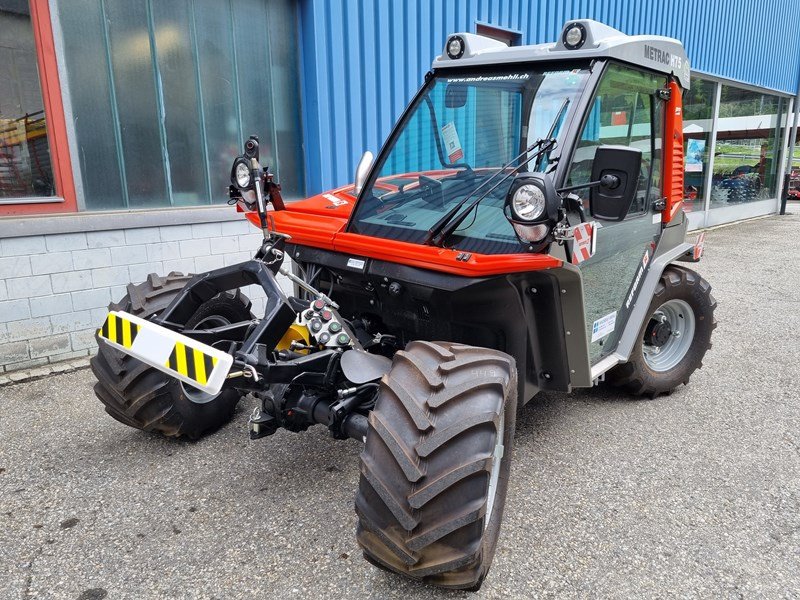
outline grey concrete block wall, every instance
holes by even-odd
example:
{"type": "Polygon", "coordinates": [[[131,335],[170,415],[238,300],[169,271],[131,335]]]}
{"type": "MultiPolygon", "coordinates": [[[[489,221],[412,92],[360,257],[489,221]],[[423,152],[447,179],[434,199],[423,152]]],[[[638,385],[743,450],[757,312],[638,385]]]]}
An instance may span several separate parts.
{"type": "MultiPolygon", "coordinates": [[[[262,235],[245,220],[220,223],[207,223],[16,237],[0,240],[0,372],[28,368],[89,355],[96,350],[94,332],[104,321],[108,304],[122,297],[129,282],[141,282],[151,273],[166,274],[173,271],[196,273],[248,260],[258,247],[262,235]]],[[[243,290],[253,302],[254,312],[263,314],[265,297],[262,290],[251,286],[243,290]]],[[[281,284],[287,293],[291,293],[291,282],[281,276],[281,284]]]]}

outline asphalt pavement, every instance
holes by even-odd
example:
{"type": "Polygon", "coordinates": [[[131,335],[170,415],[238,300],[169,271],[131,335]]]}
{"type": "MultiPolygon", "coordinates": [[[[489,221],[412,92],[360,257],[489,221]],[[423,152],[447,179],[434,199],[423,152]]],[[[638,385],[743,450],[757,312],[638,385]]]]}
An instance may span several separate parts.
{"type": "Polygon", "coordinates": [[[800,597],[800,222],[799,216],[760,219],[708,232],[705,257],[696,268],[710,281],[719,304],[713,347],[689,385],[656,400],[636,400],[604,387],[572,394],[543,394],[521,412],[505,520],[493,568],[479,594],[437,591],[376,569],[363,560],[355,541],[353,499],[357,482],[359,443],[333,441],[319,426],[299,435],[285,432],[251,443],[245,424],[252,402],[245,399],[232,423],[198,443],[172,441],[124,427],[106,415],[92,393],[92,375],[86,370],[0,388],[0,599],[19,598],[479,598],[594,597],[613,598],[777,598],[800,597]]]}

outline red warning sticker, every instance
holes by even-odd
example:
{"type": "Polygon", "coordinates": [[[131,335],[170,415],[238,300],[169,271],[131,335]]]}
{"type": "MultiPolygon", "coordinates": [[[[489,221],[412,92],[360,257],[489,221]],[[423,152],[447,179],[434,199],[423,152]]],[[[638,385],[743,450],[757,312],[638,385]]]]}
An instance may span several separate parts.
{"type": "Polygon", "coordinates": [[[703,254],[704,250],[705,230],[699,234],[693,250],[693,261],[699,261],[703,254]]]}
{"type": "Polygon", "coordinates": [[[442,134],[449,161],[452,163],[462,159],[464,155],[457,132],[457,131],[453,122],[450,122],[442,127],[442,134]]]}
{"type": "Polygon", "coordinates": [[[592,223],[583,223],[573,228],[573,248],[571,262],[576,265],[590,258],[594,254],[595,242],[594,238],[596,230],[592,223]]]}

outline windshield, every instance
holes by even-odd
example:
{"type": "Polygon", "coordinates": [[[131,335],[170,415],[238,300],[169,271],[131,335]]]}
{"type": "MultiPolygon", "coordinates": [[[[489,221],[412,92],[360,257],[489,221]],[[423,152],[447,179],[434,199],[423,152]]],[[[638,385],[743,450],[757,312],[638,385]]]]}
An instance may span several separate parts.
{"type": "MultiPolygon", "coordinates": [[[[466,74],[438,74],[432,77],[390,140],[361,196],[349,230],[368,235],[418,243],[424,242],[429,229],[464,198],[471,204],[503,178],[499,171],[538,139],[560,138],[588,78],[588,66],[551,64],[501,71],[496,69],[466,74]]],[[[487,254],[517,252],[522,249],[503,211],[505,198],[513,177],[491,191],[448,238],[446,246],[487,254]]],[[[521,167],[520,172],[546,171],[552,164],[551,156],[544,154],[521,167]]],[[[532,152],[513,162],[506,172],[533,156],[532,152]]]]}

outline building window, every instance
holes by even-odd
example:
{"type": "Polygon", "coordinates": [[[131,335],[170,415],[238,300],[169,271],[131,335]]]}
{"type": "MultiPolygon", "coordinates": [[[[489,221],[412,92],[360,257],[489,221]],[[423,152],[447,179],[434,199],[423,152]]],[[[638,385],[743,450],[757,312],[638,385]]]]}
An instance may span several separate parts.
{"type": "Polygon", "coordinates": [[[119,0],[58,0],[60,19],[85,208],[91,210],[207,205],[226,201],[232,160],[250,133],[261,138],[262,163],[271,167],[289,199],[303,195],[302,155],[295,34],[295,5],[292,1],[236,0],[227,3],[210,0],[139,1],[119,0]]]}
{"type": "Polygon", "coordinates": [[[722,85],[718,117],[718,126],[711,194],[711,209],[774,198],[776,191],[779,155],[781,146],[782,119],[786,101],[782,97],[760,93],[730,85],[722,85]]]}
{"type": "Polygon", "coordinates": [[[714,110],[715,83],[692,77],[690,90],[685,93],[683,101],[684,111],[684,148],[685,152],[684,195],[684,210],[688,212],[700,212],[704,210],[705,191],[710,153],[710,140],[714,110]]]}
{"type": "Polygon", "coordinates": [[[7,204],[26,199],[54,197],[56,193],[48,139],[48,130],[37,63],[37,56],[29,3],[25,0],[0,0],[0,96],[0,204],[7,204]]]}

